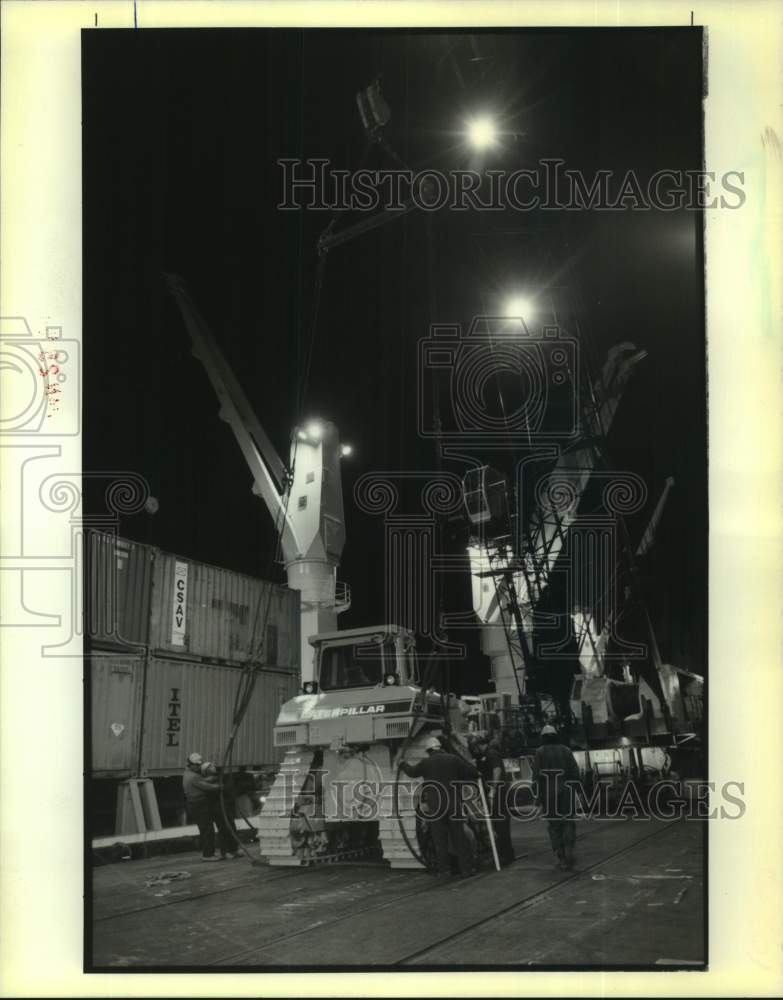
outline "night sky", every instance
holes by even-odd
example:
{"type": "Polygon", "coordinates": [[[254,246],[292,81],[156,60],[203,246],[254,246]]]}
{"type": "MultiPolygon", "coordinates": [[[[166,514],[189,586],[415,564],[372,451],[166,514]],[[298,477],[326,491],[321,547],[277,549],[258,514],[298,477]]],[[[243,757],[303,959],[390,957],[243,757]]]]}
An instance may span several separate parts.
{"type": "MultiPolygon", "coordinates": [[[[87,515],[105,512],[103,496],[87,473],[130,470],[147,477],[160,511],[122,518],[121,534],[180,554],[258,576],[267,576],[274,542],[271,517],[250,491],[251,477],[200,365],[190,354],[189,337],[161,276],[168,270],[183,277],[273,441],[286,459],[314,286],[317,241],[332,213],[277,211],[282,191],[279,157],[328,158],[333,168],[357,169],[366,146],[354,95],[379,74],[393,115],[386,136],[401,159],[414,168],[460,169],[469,165],[460,132],[467,117],[488,110],[498,115],[507,133],[490,166],[509,171],[558,156],[569,169],[637,171],[642,180],[658,169],[699,170],[702,163],[702,37],[700,29],[572,30],[471,33],[335,30],[96,30],[83,32],[85,484],[87,515]]],[[[653,549],[640,568],[664,661],[706,672],[706,421],[701,214],[697,212],[438,212],[430,217],[434,252],[428,256],[425,213],[414,212],[328,253],[305,413],[332,419],[356,452],[343,466],[347,540],[339,577],[353,586],[353,609],[341,618],[342,628],[378,622],[384,617],[382,521],[355,509],[352,484],[365,471],[435,468],[435,447],[416,432],[417,345],[431,321],[464,323],[517,288],[533,289],[562,312],[577,309],[585,356],[599,362],[611,345],[628,339],[649,351],[626,392],[608,443],[612,464],[643,475],[650,493],[648,507],[628,522],[632,539],[639,539],[668,475],[677,481],[653,549]]],[[[445,594],[449,609],[469,608],[468,573],[445,594]]],[[[396,166],[377,146],[364,164],[378,169],[396,166]]],[[[475,673],[456,680],[457,689],[487,690],[475,673]]],[[[449,528],[446,544],[463,551],[466,534],[449,528]]]]}

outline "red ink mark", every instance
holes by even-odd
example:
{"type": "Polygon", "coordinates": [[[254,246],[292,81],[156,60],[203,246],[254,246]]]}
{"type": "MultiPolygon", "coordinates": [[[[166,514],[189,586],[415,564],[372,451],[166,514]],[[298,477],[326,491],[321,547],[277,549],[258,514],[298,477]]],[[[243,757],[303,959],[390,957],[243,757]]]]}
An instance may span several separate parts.
{"type": "MultiPolygon", "coordinates": [[[[48,407],[50,411],[47,415],[47,418],[51,418],[58,410],[60,400],[59,396],[62,392],[62,388],[57,385],[49,384],[49,377],[59,375],[61,367],[57,364],[51,364],[46,367],[39,368],[39,373],[46,382],[44,389],[45,394],[48,400],[48,407]]],[[[57,351],[44,352],[42,351],[37,354],[40,361],[59,361],[61,352],[57,351]]]]}

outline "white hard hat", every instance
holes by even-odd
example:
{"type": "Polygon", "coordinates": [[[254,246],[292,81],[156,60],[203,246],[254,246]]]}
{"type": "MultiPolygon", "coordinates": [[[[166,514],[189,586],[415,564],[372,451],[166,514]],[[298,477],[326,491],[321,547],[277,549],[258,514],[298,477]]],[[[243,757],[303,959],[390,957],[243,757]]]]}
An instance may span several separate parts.
{"type": "Polygon", "coordinates": [[[551,725],[545,725],[541,731],[541,736],[548,735],[557,735],[556,729],[551,725]]]}
{"type": "Polygon", "coordinates": [[[427,751],[437,749],[441,749],[442,746],[440,740],[434,736],[429,736],[425,741],[424,746],[424,750],[427,751]]]}
{"type": "Polygon", "coordinates": [[[203,758],[201,754],[197,752],[194,752],[189,755],[187,759],[189,764],[197,765],[201,765],[203,762],[203,758]]]}

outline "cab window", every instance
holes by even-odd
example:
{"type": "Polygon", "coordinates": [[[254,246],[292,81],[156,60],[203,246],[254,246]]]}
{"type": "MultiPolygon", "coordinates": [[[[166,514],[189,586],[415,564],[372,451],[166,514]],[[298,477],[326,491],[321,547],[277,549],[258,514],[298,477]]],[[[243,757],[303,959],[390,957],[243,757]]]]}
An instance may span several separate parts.
{"type": "Polygon", "coordinates": [[[346,645],[324,647],[321,654],[320,683],[321,691],[373,686],[383,684],[384,672],[384,657],[380,646],[373,649],[366,644],[360,646],[346,645]]]}

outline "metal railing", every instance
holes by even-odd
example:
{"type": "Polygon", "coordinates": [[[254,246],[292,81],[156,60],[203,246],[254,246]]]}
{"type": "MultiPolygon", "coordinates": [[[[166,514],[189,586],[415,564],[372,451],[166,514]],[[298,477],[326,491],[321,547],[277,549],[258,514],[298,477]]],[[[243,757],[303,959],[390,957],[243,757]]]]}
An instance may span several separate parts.
{"type": "Polygon", "coordinates": [[[349,609],[351,605],[351,589],[349,584],[338,580],[335,585],[335,605],[338,613],[349,609]]]}

